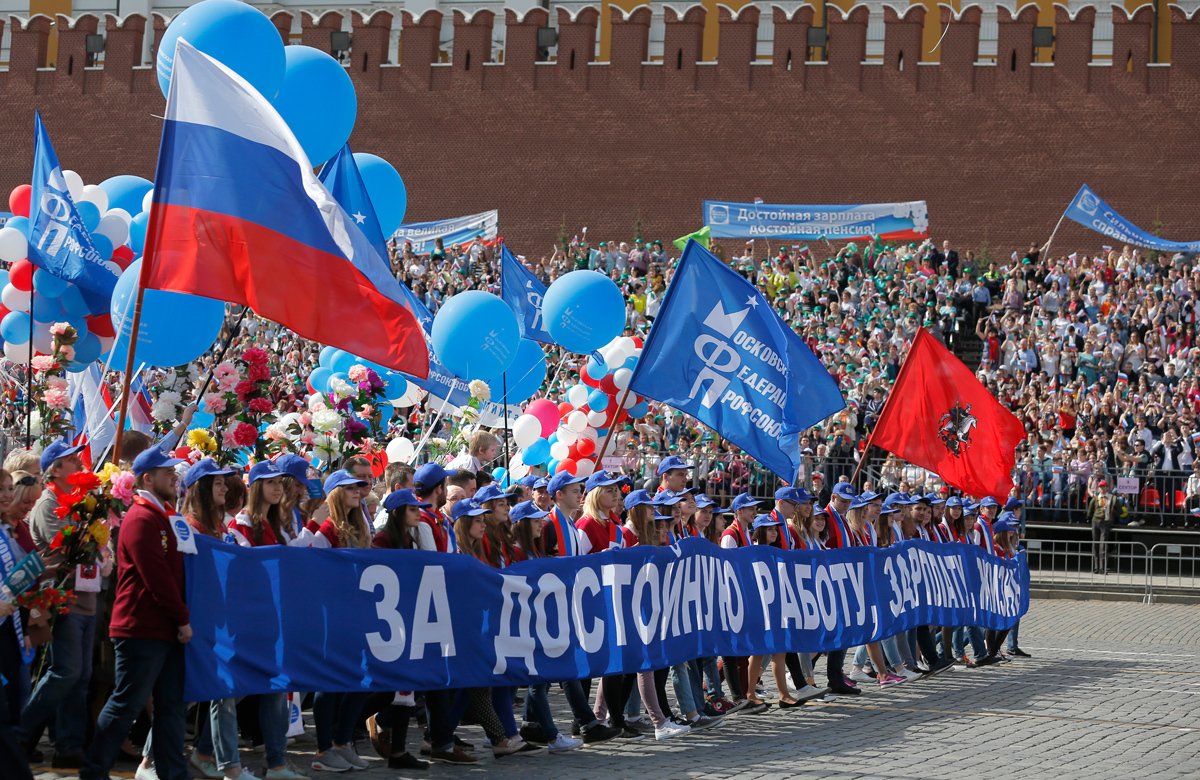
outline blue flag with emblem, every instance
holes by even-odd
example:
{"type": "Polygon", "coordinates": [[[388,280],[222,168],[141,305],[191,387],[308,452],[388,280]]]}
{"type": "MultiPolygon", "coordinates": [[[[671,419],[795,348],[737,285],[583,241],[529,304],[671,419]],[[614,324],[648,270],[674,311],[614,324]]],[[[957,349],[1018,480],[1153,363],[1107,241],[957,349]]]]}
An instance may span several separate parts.
{"type": "Polygon", "coordinates": [[[547,288],[508,250],[507,246],[502,246],[501,257],[501,296],[517,316],[523,337],[546,344],[554,344],[553,340],[545,329],[542,314],[542,304],[547,288]]]}
{"type": "Polygon", "coordinates": [[[54,276],[78,285],[91,310],[96,311],[110,300],[118,276],[104,263],[109,259],[101,256],[81,218],[71,196],[57,156],[39,113],[35,115],[35,142],[29,222],[29,258],[31,262],[54,276]]]}
{"type": "Polygon", "coordinates": [[[846,407],[837,383],[810,349],[774,311],[759,290],[695,241],[689,241],[650,333],[630,383],[633,392],[669,404],[717,431],[785,480],[793,480],[801,466],[798,433],[846,407]]]}

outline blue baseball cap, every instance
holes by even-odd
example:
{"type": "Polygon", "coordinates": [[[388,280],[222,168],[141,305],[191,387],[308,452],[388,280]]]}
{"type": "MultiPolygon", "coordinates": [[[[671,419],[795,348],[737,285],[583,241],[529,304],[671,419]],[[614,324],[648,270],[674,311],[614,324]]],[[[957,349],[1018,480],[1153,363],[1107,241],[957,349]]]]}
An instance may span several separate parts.
{"type": "Polygon", "coordinates": [[[544,490],[548,490],[549,481],[548,477],[543,476],[537,478],[531,488],[536,491],[540,489],[544,490]]]}
{"type": "Polygon", "coordinates": [[[414,472],[413,483],[415,488],[428,491],[434,488],[455,472],[446,469],[436,463],[428,463],[421,466],[414,472]]]}
{"type": "MultiPolygon", "coordinates": [[[[879,499],[881,495],[868,491],[854,497],[851,501],[850,508],[855,509],[864,507],[879,499]]],[[[884,500],[883,510],[891,511],[899,502],[896,499],[891,502],[884,500]]],[[[894,494],[888,498],[891,499],[896,495],[894,494]]]]}
{"type": "Polygon", "coordinates": [[[46,446],[40,456],[40,467],[43,472],[47,471],[57,460],[79,453],[83,449],[83,445],[75,446],[70,444],[65,440],[61,439],[52,442],[46,446]]]}
{"type": "Polygon", "coordinates": [[[626,479],[623,475],[609,475],[606,470],[601,470],[594,473],[587,478],[585,488],[586,492],[590,492],[596,488],[625,483],[626,479]]]}
{"type": "MultiPolygon", "coordinates": [[[[343,469],[334,472],[324,480],[323,486],[324,492],[328,495],[336,488],[348,485],[360,485],[364,486],[368,484],[365,480],[360,479],[343,469]]],[[[285,472],[279,471],[279,475],[283,475],[285,472]]]]}
{"type": "Polygon", "coordinates": [[[655,506],[672,506],[680,502],[685,494],[667,490],[662,490],[655,495],[651,503],[655,506]]]}
{"type": "Polygon", "coordinates": [[[688,463],[678,456],[669,456],[660,462],[657,468],[657,474],[661,476],[668,471],[679,469],[690,469],[694,468],[693,464],[688,463]]]}
{"type": "Polygon", "coordinates": [[[793,503],[801,503],[805,501],[812,501],[811,496],[801,489],[793,487],[780,487],[774,492],[773,496],[776,501],[787,501],[793,503]]]}
{"type": "Polygon", "coordinates": [[[184,483],[185,487],[190,488],[200,479],[211,476],[224,476],[233,474],[233,470],[228,468],[222,468],[213,458],[203,458],[189,468],[184,477],[184,483]]]}
{"type": "Polygon", "coordinates": [[[497,483],[493,482],[486,485],[477,491],[473,497],[474,500],[481,505],[490,501],[508,498],[507,494],[503,491],[497,483]]]}
{"type": "Polygon", "coordinates": [[[248,483],[251,485],[259,479],[275,479],[286,475],[271,461],[263,461],[253,465],[249,470],[248,483]]]}
{"type": "MultiPolygon", "coordinates": [[[[170,457],[157,446],[151,446],[136,457],[133,462],[133,472],[136,478],[152,470],[163,468],[171,468],[186,461],[181,459],[170,457]]],[[[67,448],[73,451],[57,457],[62,457],[77,452],[79,448],[67,448]]],[[[43,453],[43,460],[46,454],[43,453]]]]}
{"type": "MultiPolygon", "coordinates": [[[[880,511],[880,515],[885,515],[899,512],[898,508],[895,504],[889,505],[885,504],[880,511]]],[[[860,506],[856,501],[851,508],[855,508],[860,506]]]]}
{"type": "Polygon", "coordinates": [[[420,501],[416,496],[412,489],[406,488],[394,491],[388,494],[385,498],[382,503],[384,509],[390,511],[408,506],[415,506],[419,508],[428,508],[432,504],[420,501]]]}
{"type": "Polygon", "coordinates": [[[769,514],[761,514],[756,516],[751,527],[751,531],[764,527],[780,526],[782,522],[769,514]]]}
{"type": "Polygon", "coordinates": [[[705,494],[698,494],[696,497],[696,503],[697,509],[699,509],[717,506],[717,502],[705,494]]]}
{"type": "Polygon", "coordinates": [[[536,475],[530,474],[519,480],[517,484],[530,489],[534,488],[539,479],[536,475]]]}
{"type": "Polygon", "coordinates": [[[554,475],[549,481],[547,488],[548,492],[553,496],[559,491],[568,486],[574,484],[581,484],[585,482],[585,478],[573,475],[566,471],[562,471],[554,475]]]}
{"type": "Polygon", "coordinates": [[[832,491],[834,496],[852,501],[856,496],[853,486],[848,482],[838,482],[834,487],[832,491]]]}
{"type": "Polygon", "coordinates": [[[675,520],[674,514],[664,514],[656,512],[653,518],[657,521],[671,521],[675,520]]]}
{"type": "Polygon", "coordinates": [[[517,522],[527,519],[545,518],[550,513],[541,509],[531,501],[522,501],[515,505],[510,512],[510,521],[517,522]]]}
{"type": "Polygon", "coordinates": [[[985,496],[976,506],[981,508],[985,507],[998,507],[1000,506],[996,499],[991,496],[985,496]]]}
{"type": "Polygon", "coordinates": [[[480,505],[472,499],[463,499],[455,503],[451,508],[451,516],[455,521],[465,516],[475,517],[486,514],[488,510],[480,505]]]}
{"type": "Polygon", "coordinates": [[[957,507],[963,507],[963,500],[958,496],[949,496],[945,501],[946,508],[957,507]]]}
{"type": "Polygon", "coordinates": [[[302,483],[307,484],[308,474],[309,462],[302,457],[292,453],[285,453],[275,459],[275,465],[285,474],[293,478],[302,483]]]}
{"type": "Polygon", "coordinates": [[[993,524],[993,529],[994,533],[1000,533],[1008,531],[1018,531],[1018,527],[1015,523],[1013,518],[1003,518],[1003,517],[996,520],[993,524]]]}
{"type": "Polygon", "coordinates": [[[1024,506],[1024,501],[1015,497],[1010,497],[1006,502],[1003,507],[1004,510],[1010,511],[1024,506]]]}
{"type": "Polygon", "coordinates": [[[743,492],[734,497],[730,506],[727,512],[731,513],[747,507],[760,505],[763,501],[752,497],[748,492],[743,492]]]}
{"type": "Polygon", "coordinates": [[[945,499],[941,498],[939,494],[932,492],[926,494],[922,499],[931,505],[941,504],[945,503],[945,499]]]}
{"type": "Polygon", "coordinates": [[[636,506],[643,505],[654,505],[654,498],[647,490],[634,490],[624,497],[623,504],[625,509],[630,510],[636,506]]]}

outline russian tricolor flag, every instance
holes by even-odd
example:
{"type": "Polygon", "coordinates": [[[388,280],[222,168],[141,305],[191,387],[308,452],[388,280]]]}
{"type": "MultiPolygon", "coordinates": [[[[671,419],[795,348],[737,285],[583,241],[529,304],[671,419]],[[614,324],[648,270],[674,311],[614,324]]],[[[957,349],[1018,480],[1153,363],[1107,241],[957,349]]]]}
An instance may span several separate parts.
{"type": "Polygon", "coordinates": [[[250,306],[256,313],[284,325],[300,335],[420,378],[429,375],[426,339],[388,265],[313,172],[313,168],[289,128],[271,104],[237,74],[181,40],[176,51],[158,165],[142,280],[143,287],[188,293],[250,306]]]}

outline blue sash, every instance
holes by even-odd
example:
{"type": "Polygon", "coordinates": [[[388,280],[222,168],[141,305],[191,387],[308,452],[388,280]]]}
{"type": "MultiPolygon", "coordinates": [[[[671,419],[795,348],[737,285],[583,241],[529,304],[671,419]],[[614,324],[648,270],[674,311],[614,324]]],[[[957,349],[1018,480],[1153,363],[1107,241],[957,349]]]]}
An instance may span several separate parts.
{"type": "Polygon", "coordinates": [[[826,508],[829,518],[838,527],[839,535],[843,547],[848,547],[853,546],[849,530],[840,514],[830,505],[826,508]]]}
{"type": "Polygon", "coordinates": [[[789,526],[787,521],[778,515],[777,510],[772,509],[769,514],[773,519],[777,520],[781,523],[778,536],[780,543],[780,548],[784,550],[788,550],[792,549],[792,540],[789,526]]]}
{"type": "MultiPolygon", "coordinates": [[[[10,537],[6,528],[0,523],[0,581],[16,568],[17,561],[14,552],[15,541],[10,537]]],[[[20,612],[18,609],[12,616],[13,625],[21,654],[23,663],[28,666],[33,660],[34,652],[26,650],[24,640],[23,629],[20,618],[20,612]]],[[[4,619],[0,619],[1,624],[4,619]]]]}

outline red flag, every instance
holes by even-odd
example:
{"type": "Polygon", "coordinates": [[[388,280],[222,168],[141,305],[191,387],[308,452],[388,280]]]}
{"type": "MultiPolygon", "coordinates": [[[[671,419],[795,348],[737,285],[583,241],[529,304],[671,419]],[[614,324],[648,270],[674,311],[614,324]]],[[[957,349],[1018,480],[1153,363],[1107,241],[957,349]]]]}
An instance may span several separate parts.
{"type": "Polygon", "coordinates": [[[1011,491],[1016,447],[1025,437],[1024,426],[1018,418],[996,401],[969,369],[927,331],[921,328],[915,339],[871,438],[871,442],[907,461],[938,474],[946,483],[976,497],[992,496],[1003,501],[1011,491]]]}

